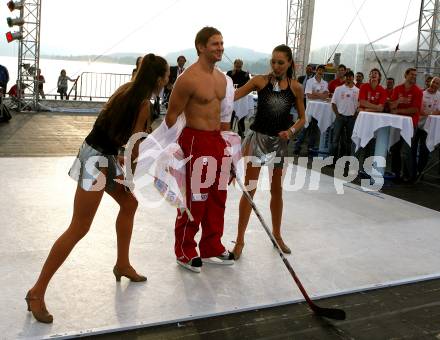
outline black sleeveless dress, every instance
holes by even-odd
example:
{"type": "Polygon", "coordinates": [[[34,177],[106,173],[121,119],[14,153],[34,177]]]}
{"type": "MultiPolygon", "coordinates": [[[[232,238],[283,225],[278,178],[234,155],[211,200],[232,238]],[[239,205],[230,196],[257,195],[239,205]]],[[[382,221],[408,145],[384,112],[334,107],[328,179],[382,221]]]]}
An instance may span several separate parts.
{"type": "Polygon", "coordinates": [[[293,125],[293,116],[290,112],[291,108],[296,105],[296,97],[291,89],[291,81],[288,77],[288,87],[284,90],[274,91],[271,77],[269,79],[268,84],[261,90],[258,93],[257,111],[254,122],[250,127],[251,130],[270,136],[278,136],[279,132],[286,130],[293,125]]]}
{"type": "Polygon", "coordinates": [[[282,168],[284,163],[284,159],[287,155],[287,147],[288,141],[280,138],[277,133],[288,129],[294,124],[293,116],[290,112],[292,107],[296,105],[296,97],[291,89],[291,79],[288,78],[288,88],[275,91],[270,76],[268,83],[263,89],[258,92],[257,112],[253,123],[251,124],[250,129],[243,142],[243,150],[248,149],[247,155],[253,156],[252,162],[256,165],[272,165],[276,168],[282,168]]]}

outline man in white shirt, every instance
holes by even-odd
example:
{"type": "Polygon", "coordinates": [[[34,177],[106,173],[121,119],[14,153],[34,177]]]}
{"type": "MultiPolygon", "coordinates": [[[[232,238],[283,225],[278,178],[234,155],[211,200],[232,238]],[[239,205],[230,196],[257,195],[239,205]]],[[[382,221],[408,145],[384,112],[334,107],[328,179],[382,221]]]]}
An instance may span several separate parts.
{"type": "Polygon", "coordinates": [[[351,155],[352,151],[352,145],[351,138],[358,109],[359,89],[354,84],[354,74],[351,70],[345,73],[345,84],[337,87],[336,88],[331,101],[333,110],[336,116],[334,126],[333,137],[330,150],[330,154],[335,157],[335,162],[338,155],[338,148],[341,136],[345,136],[345,141],[342,142],[343,150],[340,156],[351,155]],[[344,135],[343,133],[344,128],[346,133],[344,135]]]}
{"type": "MultiPolygon", "coordinates": [[[[323,75],[325,70],[325,65],[320,65],[316,67],[316,72],[315,76],[307,80],[305,89],[306,101],[307,104],[310,100],[327,100],[329,95],[328,88],[328,83],[323,79],[323,75]]],[[[314,149],[315,143],[319,135],[320,135],[316,119],[312,118],[310,122],[308,127],[303,132],[299,134],[296,143],[295,141],[294,152],[295,154],[299,154],[302,144],[307,134],[308,137],[308,146],[309,154],[310,156],[310,151],[314,149]]]]}
{"type": "Polygon", "coordinates": [[[325,69],[325,65],[320,65],[316,67],[316,72],[315,76],[307,81],[306,86],[305,93],[308,101],[311,100],[325,100],[329,97],[328,84],[323,78],[323,76],[325,69]]]}
{"type": "Polygon", "coordinates": [[[413,162],[417,162],[416,167],[418,174],[422,173],[428,161],[429,155],[429,151],[426,146],[427,132],[423,128],[426,121],[428,115],[440,115],[440,93],[438,90],[440,87],[440,77],[434,77],[431,81],[430,85],[427,89],[423,91],[422,108],[419,119],[418,126],[415,132],[415,138],[414,142],[416,146],[413,151],[416,153],[419,148],[419,153],[418,162],[417,159],[416,154],[412,156],[413,162]]]}

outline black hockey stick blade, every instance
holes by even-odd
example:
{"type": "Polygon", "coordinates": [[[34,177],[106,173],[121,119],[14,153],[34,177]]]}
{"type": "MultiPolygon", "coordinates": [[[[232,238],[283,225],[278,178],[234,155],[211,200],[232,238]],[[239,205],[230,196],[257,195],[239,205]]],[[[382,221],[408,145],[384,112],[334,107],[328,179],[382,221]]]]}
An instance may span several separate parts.
{"type": "MultiPolygon", "coordinates": [[[[277,244],[265,222],[262,216],[258,210],[252,198],[244,186],[240,179],[236,177],[238,183],[248,201],[261,223],[261,224],[269,237],[276,248],[282,260],[300,290],[306,301],[309,306],[316,315],[322,317],[338,320],[346,320],[346,315],[345,311],[340,309],[319,307],[311,300],[301,282],[292,267],[290,263],[284,256],[282,251],[277,244]]],[[[236,171],[232,170],[234,175],[236,171]]]]}
{"type": "Polygon", "coordinates": [[[312,309],[314,313],[318,316],[336,320],[344,320],[346,319],[346,315],[345,311],[341,309],[320,307],[316,305],[313,305],[312,309]]]}

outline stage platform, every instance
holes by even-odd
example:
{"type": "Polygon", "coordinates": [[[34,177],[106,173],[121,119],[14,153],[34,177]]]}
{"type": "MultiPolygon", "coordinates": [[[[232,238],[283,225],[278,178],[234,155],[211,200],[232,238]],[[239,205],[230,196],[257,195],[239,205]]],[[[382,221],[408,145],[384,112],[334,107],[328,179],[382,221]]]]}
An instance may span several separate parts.
{"type": "MultiPolygon", "coordinates": [[[[109,197],[105,197],[89,233],[78,245],[52,280],[46,296],[46,305],[55,318],[52,325],[38,324],[27,311],[24,296],[35,280],[53,242],[65,229],[70,222],[75,184],[66,174],[73,157],[21,158],[0,158],[0,185],[2,189],[0,197],[0,246],[0,304],[0,339],[71,337],[125,330],[256,309],[301,301],[302,297],[255,216],[251,217],[243,257],[233,266],[204,265],[201,274],[189,272],[176,264],[173,252],[175,210],[164,204],[156,208],[140,206],[136,217],[131,252],[131,260],[136,269],[148,277],[148,283],[115,282],[112,270],[115,260],[116,239],[114,229],[117,206],[109,197]]],[[[334,178],[322,175],[319,190],[308,190],[308,179],[303,190],[284,193],[283,231],[285,240],[294,253],[288,257],[311,297],[319,298],[440,277],[439,246],[440,240],[439,213],[380,193],[366,193],[350,183],[344,187],[344,195],[337,195],[334,185],[334,178]]],[[[240,192],[231,186],[228,196],[224,243],[231,250],[235,238],[240,192]]],[[[267,190],[256,193],[256,203],[270,225],[269,194],[267,190]]],[[[151,187],[151,196],[157,200],[161,197],[151,187]]]]}

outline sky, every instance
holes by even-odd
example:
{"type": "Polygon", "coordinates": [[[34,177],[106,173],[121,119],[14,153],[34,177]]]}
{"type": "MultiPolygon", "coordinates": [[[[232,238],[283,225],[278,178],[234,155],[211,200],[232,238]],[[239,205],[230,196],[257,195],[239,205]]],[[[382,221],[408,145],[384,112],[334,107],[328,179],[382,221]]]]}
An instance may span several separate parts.
{"type": "MultiPolygon", "coordinates": [[[[206,25],[213,26],[222,31],[225,47],[232,46],[246,47],[261,52],[270,53],[274,46],[285,42],[287,0],[141,0],[42,0],[41,31],[41,54],[79,55],[84,54],[107,54],[120,52],[153,53],[164,54],[193,47],[195,34],[201,28],[206,25]]],[[[335,43],[361,43],[373,41],[390,32],[403,26],[408,9],[406,24],[418,19],[421,0],[315,0],[315,12],[311,45],[312,49],[335,43]],[[345,33],[360,7],[359,17],[354,20],[349,30],[345,33]],[[366,29],[362,27],[361,20],[366,29]]],[[[4,34],[11,29],[6,25],[6,17],[12,16],[3,1],[0,10],[0,45],[6,45],[4,34]]],[[[401,43],[417,38],[417,23],[402,34],[401,43]]],[[[399,40],[400,32],[380,42],[395,46],[399,40]]]]}

